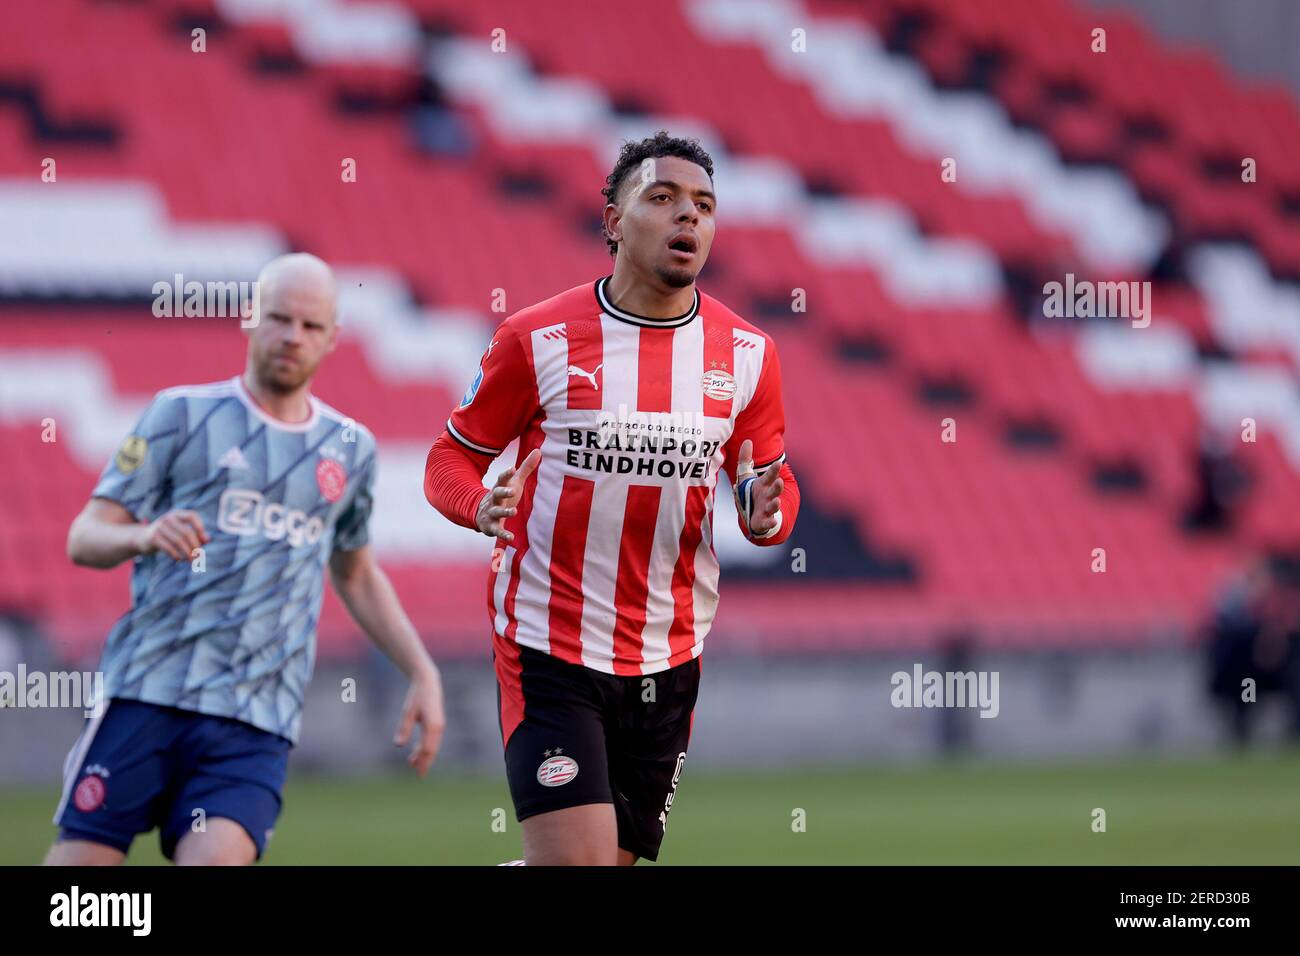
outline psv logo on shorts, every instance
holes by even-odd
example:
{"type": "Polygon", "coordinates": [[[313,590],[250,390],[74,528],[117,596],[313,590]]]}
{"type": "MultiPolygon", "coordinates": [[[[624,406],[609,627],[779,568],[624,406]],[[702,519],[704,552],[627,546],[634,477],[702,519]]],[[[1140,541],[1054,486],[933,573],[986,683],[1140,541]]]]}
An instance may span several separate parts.
{"type": "Polygon", "coordinates": [[[540,765],[537,772],[537,779],[540,784],[547,787],[556,787],[567,783],[576,778],[579,769],[577,763],[573,758],[565,755],[547,757],[540,765]]]}

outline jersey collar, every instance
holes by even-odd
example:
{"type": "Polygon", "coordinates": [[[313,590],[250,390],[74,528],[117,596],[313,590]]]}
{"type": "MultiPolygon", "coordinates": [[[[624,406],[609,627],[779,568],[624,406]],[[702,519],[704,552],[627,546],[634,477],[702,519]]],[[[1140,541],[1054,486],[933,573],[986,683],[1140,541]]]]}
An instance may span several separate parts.
{"type": "Polygon", "coordinates": [[[644,316],[617,308],[606,294],[607,283],[613,276],[605,276],[595,283],[595,295],[599,305],[603,312],[618,320],[642,327],[675,329],[690,323],[698,315],[700,304],[700,293],[697,287],[694,291],[693,304],[689,310],[681,315],[669,318],[657,318],[644,316]]]}
{"type": "Polygon", "coordinates": [[[272,416],[262,409],[248,392],[241,374],[233,378],[236,393],[242,403],[258,418],[269,426],[285,431],[297,433],[310,431],[318,422],[320,418],[320,408],[319,403],[314,396],[309,396],[309,401],[312,411],[308,419],[302,422],[296,423],[286,422],[272,416]]]}

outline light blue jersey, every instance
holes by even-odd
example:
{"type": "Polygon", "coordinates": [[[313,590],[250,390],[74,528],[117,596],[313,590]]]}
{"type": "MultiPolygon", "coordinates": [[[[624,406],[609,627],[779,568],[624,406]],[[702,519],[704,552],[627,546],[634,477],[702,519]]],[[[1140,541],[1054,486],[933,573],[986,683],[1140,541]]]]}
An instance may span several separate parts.
{"type": "Polygon", "coordinates": [[[177,561],[161,552],[135,558],[131,585],[132,607],[110,631],[103,658],[106,694],[241,720],[296,742],[305,692],[313,668],[326,562],[333,550],[354,550],[367,544],[376,464],[376,444],[372,433],[313,397],[311,419],[296,426],[280,422],[259,409],[239,379],[160,391],[104,472],[92,494],[121,503],[139,520],[151,520],[175,508],[198,512],[211,539],[194,561],[177,561]]]}

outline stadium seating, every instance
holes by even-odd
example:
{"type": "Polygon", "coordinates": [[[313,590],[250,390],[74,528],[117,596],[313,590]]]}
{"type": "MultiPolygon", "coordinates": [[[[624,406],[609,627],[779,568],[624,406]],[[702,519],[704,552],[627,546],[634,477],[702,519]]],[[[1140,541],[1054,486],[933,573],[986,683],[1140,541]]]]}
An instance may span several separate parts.
{"type": "MultiPolygon", "coordinates": [[[[1115,69],[1089,69],[1092,19],[1064,0],[950,6],[934,0],[633,4],[593,13],[587,4],[404,2],[286,4],[264,0],[53,0],[8,11],[0,42],[0,214],[25,226],[0,238],[0,430],[21,452],[0,483],[0,606],[35,617],[69,657],[91,656],[126,598],[124,568],[107,575],[70,567],[62,553],[65,530],[132,415],[159,387],[226,377],[241,367],[242,339],[222,320],[158,320],[149,314],[150,283],[173,275],[250,279],[259,262],[290,246],[314,251],[341,269],[346,337],[320,380],[319,395],[375,430],[384,452],[376,544],[419,628],[439,653],[485,653],[485,540],[449,528],[422,502],[418,466],[490,334],[494,290],[505,289],[509,312],[610,270],[597,227],[599,191],[619,138],[666,125],[700,134],[718,157],[720,235],[701,286],[774,334],[783,362],[790,456],[804,492],[806,518],[841,530],[791,540],[807,552],[807,571],[793,577],[786,554],[725,584],[714,648],[793,652],[930,646],[962,628],[990,647],[1100,647],[1192,638],[1227,574],[1255,550],[1300,544],[1300,403],[1277,383],[1300,368],[1297,230],[1283,207],[1298,185],[1281,170],[1300,143],[1300,118],[1289,98],[1241,90],[1210,58],[1170,51],[1134,21],[1105,15],[1115,69]],[[1193,535],[1179,521],[1196,489],[1195,455],[1205,432],[1237,429],[1248,414],[1260,419],[1261,441],[1239,448],[1253,486],[1231,529],[1193,535]],[[1043,320],[1038,287],[1070,270],[1097,279],[1156,279],[1151,330],[1043,320]],[[1257,190],[1204,169],[1222,155],[1254,155],[1270,173],[1257,190]],[[801,23],[825,56],[801,58],[790,49],[788,24],[801,23]],[[66,438],[40,443],[41,407],[42,394],[66,438]],[[428,142],[416,118],[432,115],[456,135],[428,142]],[[839,573],[837,566],[908,568],[907,573],[839,573]],[[44,158],[57,159],[58,183],[38,181],[44,158]],[[191,50],[193,25],[208,29],[206,53],[191,50]],[[1175,249],[1186,275],[1158,272],[1175,249]],[[1206,125],[1207,101],[1233,121],[1206,125]],[[505,29],[506,53],[488,47],[493,29],[505,29]],[[1106,549],[1107,573],[1092,573],[1095,548],[1106,549]],[[956,182],[940,177],[944,159],[956,158],[956,182]],[[791,312],[793,290],[806,292],[807,311],[791,312]],[[951,417],[958,441],[940,441],[951,417]]],[[[355,654],[360,639],[331,596],[321,630],[324,654],[355,654]]],[[[719,538],[724,566],[737,546],[719,538]]]]}

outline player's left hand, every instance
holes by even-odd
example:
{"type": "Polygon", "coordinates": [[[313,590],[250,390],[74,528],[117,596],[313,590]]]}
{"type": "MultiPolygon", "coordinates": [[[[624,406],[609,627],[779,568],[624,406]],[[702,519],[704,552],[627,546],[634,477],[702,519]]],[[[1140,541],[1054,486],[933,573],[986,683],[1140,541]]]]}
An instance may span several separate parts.
{"type": "Polygon", "coordinates": [[[408,756],[408,764],[416,769],[419,776],[424,777],[437,756],[445,728],[445,720],[442,685],[439,673],[435,665],[431,670],[413,679],[404,704],[394,742],[398,746],[405,747],[411,740],[414,727],[418,722],[421,728],[420,741],[408,756]]]}
{"type": "MultiPolygon", "coordinates": [[[[750,529],[754,535],[761,536],[772,530],[777,524],[781,493],[784,487],[779,468],[773,467],[756,479],[751,487],[752,504],[750,511],[750,529]]],[[[742,442],[738,455],[737,473],[735,477],[735,484],[738,489],[745,479],[753,476],[752,441],[747,439],[742,442]]]]}

